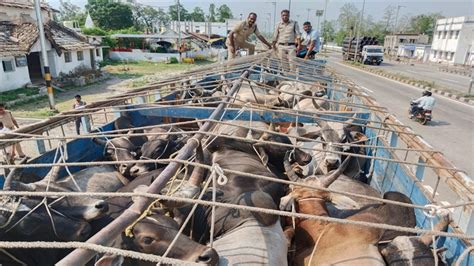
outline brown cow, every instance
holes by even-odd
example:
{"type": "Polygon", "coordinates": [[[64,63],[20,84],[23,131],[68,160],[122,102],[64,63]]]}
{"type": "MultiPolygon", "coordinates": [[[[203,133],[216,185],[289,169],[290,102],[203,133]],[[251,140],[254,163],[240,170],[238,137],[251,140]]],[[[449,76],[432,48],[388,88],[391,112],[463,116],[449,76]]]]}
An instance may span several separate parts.
{"type": "MultiPolygon", "coordinates": [[[[296,248],[294,260],[296,265],[327,265],[331,264],[358,265],[386,265],[376,245],[384,234],[385,230],[348,224],[333,223],[317,220],[296,220],[295,229],[291,227],[285,229],[285,235],[295,238],[296,248]]],[[[322,216],[329,216],[326,203],[331,202],[349,207],[358,206],[355,202],[347,197],[328,192],[301,187],[294,187],[292,192],[282,200],[287,206],[290,201],[294,203],[298,213],[310,214],[322,216]]],[[[346,218],[348,220],[378,223],[389,223],[389,218],[397,215],[404,207],[388,204],[380,204],[367,207],[359,212],[346,218]]],[[[347,166],[350,159],[346,159],[336,171],[321,177],[312,176],[300,181],[311,185],[326,188],[338,178],[347,166]]],[[[295,175],[289,162],[285,159],[285,166],[288,175],[295,175]]],[[[396,199],[399,193],[395,192],[387,192],[383,198],[396,199]]],[[[290,179],[298,179],[296,176],[290,179]]]]}

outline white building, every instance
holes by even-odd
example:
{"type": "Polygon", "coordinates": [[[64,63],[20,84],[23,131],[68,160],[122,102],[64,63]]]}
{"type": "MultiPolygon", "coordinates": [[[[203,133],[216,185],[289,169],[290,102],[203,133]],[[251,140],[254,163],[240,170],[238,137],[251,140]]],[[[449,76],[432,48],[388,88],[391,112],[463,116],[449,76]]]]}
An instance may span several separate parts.
{"type": "Polygon", "coordinates": [[[465,16],[463,17],[459,17],[439,19],[437,21],[433,38],[432,46],[429,60],[433,62],[463,65],[474,65],[473,57],[474,35],[474,16],[465,16]]]}
{"type": "Polygon", "coordinates": [[[403,54],[408,53],[407,49],[403,49],[399,50],[399,47],[413,47],[414,44],[428,44],[430,38],[426,35],[421,34],[401,33],[396,33],[398,34],[386,35],[384,39],[384,50],[386,54],[394,56],[396,55],[400,56],[404,56],[403,54]],[[399,52],[403,52],[400,55],[399,52]]]}
{"type": "MultiPolygon", "coordinates": [[[[44,74],[44,63],[42,57],[37,24],[34,22],[36,17],[33,8],[25,8],[27,0],[20,1],[13,3],[0,0],[0,10],[4,10],[4,7],[8,8],[9,13],[8,17],[1,17],[0,26],[0,92],[19,88],[31,83],[38,82],[42,82],[44,74]],[[20,6],[17,2],[24,2],[20,6]],[[13,14],[20,14],[19,16],[13,14]],[[5,18],[10,20],[6,21],[5,18]]],[[[101,48],[88,42],[87,38],[51,20],[49,13],[49,9],[45,7],[44,10],[48,11],[43,18],[46,41],[46,47],[50,70],[51,74],[53,78],[57,77],[62,74],[68,74],[80,68],[95,68],[97,62],[103,60],[101,48]]]]}
{"type": "MultiPolygon", "coordinates": [[[[182,32],[190,32],[204,34],[226,36],[228,31],[232,30],[235,25],[241,20],[229,19],[224,22],[205,22],[183,21],[179,22],[179,27],[182,32]]],[[[171,21],[170,28],[175,31],[178,31],[178,21],[171,21]]]]}

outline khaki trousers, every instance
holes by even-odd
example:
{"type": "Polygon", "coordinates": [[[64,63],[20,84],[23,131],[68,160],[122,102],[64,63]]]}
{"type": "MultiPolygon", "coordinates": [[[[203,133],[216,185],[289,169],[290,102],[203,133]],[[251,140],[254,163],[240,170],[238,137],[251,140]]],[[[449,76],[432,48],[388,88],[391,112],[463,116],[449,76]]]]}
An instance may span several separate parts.
{"type": "Polygon", "coordinates": [[[284,71],[286,71],[290,70],[294,71],[295,66],[293,63],[294,59],[296,56],[296,47],[293,45],[278,45],[277,47],[279,56],[282,61],[282,67],[284,71]]]}
{"type": "MultiPolygon", "coordinates": [[[[236,51],[236,50],[241,48],[248,49],[248,53],[249,55],[253,55],[255,52],[255,45],[247,42],[234,42],[235,48],[234,50],[236,51]]],[[[230,48],[233,47],[229,44],[227,44],[228,50],[228,60],[234,59],[236,56],[234,52],[234,54],[230,53],[230,48]]]]}

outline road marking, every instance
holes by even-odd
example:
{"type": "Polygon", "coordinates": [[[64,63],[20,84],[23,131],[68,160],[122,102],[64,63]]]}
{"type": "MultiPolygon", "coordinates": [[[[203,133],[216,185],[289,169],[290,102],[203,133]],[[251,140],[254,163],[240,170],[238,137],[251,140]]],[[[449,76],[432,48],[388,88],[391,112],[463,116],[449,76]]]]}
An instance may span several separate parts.
{"type": "MultiPolygon", "coordinates": [[[[421,89],[415,86],[411,85],[398,81],[375,74],[353,67],[347,65],[342,63],[337,62],[333,62],[333,63],[349,68],[371,75],[375,76],[382,79],[385,79],[389,81],[415,89],[419,91],[423,91],[425,89],[421,89]]],[[[467,103],[462,102],[452,99],[449,97],[439,94],[435,95],[438,97],[441,97],[454,103],[455,103],[467,106],[467,107],[474,108],[474,106],[471,105],[467,103]]]]}
{"type": "Polygon", "coordinates": [[[361,88],[371,93],[373,93],[373,91],[363,86],[360,86],[361,88]]]}
{"type": "Polygon", "coordinates": [[[441,78],[439,79],[451,82],[458,83],[458,81],[456,80],[449,79],[445,78],[441,78]]]}

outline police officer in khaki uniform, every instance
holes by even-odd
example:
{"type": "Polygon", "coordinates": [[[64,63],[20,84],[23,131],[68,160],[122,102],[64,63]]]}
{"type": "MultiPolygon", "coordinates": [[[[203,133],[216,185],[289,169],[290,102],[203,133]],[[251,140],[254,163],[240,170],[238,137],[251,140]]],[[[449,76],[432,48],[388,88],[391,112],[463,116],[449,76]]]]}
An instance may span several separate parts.
{"type": "Polygon", "coordinates": [[[296,56],[297,49],[301,49],[301,34],[299,28],[298,23],[289,19],[290,14],[290,10],[282,10],[281,15],[282,21],[277,25],[273,35],[273,47],[278,50],[279,55],[287,67],[286,61],[290,63],[290,68],[293,68],[291,63],[296,56]]]}
{"type": "Polygon", "coordinates": [[[255,51],[255,45],[247,42],[248,37],[252,34],[255,34],[259,40],[266,44],[269,49],[271,49],[271,45],[260,33],[256,24],[257,16],[256,14],[252,12],[249,15],[246,21],[243,21],[237,24],[232,31],[228,34],[228,37],[226,41],[226,45],[228,49],[228,59],[234,59],[235,57],[236,50],[240,48],[244,48],[249,50],[249,55],[253,55],[255,51]]]}

